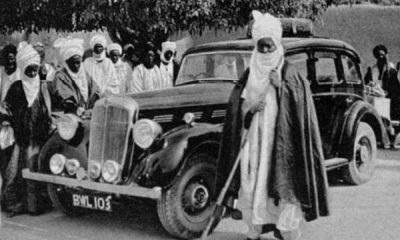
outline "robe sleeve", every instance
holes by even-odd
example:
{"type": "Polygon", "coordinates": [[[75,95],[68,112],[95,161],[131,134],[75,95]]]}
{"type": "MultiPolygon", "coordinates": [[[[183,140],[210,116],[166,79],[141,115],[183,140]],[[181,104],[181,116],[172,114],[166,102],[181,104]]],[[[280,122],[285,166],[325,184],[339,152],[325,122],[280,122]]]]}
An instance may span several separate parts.
{"type": "Polygon", "coordinates": [[[125,61],[124,65],[125,63],[126,72],[126,76],[125,76],[126,78],[124,84],[123,82],[124,86],[123,84],[124,92],[122,93],[129,93],[130,89],[130,85],[132,81],[133,71],[132,67],[127,63],[125,61]]]}
{"type": "Polygon", "coordinates": [[[100,90],[97,84],[91,77],[87,75],[89,91],[89,97],[87,107],[88,109],[92,109],[93,108],[95,103],[100,97],[100,90]]]}
{"type": "Polygon", "coordinates": [[[11,85],[3,102],[2,105],[4,108],[5,112],[3,112],[1,117],[0,116],[1,121],[12,121],[12,117],[16,114],[18,106],[22,106],[24,104],[23,100],[20,95],[21,95],[18,90],[18,84],[22,84],[18,81],[16,82],[15,82],[11,85]]]}
{"type": "Polygon", "coordinates": [[[167,82],[168,80],[164,78],[159,67],[156,65],[154,66],[155,72],[155,76],[154,83],[155,89],[159,89],[166,88],[170,85],[167,82]]]}
{"type": "Polygon", "coordinates": [[[132,80],[130,83],[130,92],[135,93],[142,92],[143,90],[143,85],[142,81],[143,77],[143,73],[139,70],[141,69],[140,66],[138,66],[134,68],[132,75],[132,80]]]}
{"type": "Polygon", "coordinates": [[[66,79],[66,77],[61,71],[56,73],[54,79],[51,84],[51,94],[53,109],[53,111],[61,111],[71,113],[75,113],[77,109],[81,104],[77,102],[77,98],[74,87],[71,82],[66,79]]]}
{"type": "Polygon", "coordinates": [[[114,66],[111,61],[112,60],[106,59],[107,61],[107,74],[108,72],[107,79],[107,90],[114,94],[116,94],[120,93],[120,87],[119,89],[120,83],[120,82],[117,76],[116,70],[114,66]]]}

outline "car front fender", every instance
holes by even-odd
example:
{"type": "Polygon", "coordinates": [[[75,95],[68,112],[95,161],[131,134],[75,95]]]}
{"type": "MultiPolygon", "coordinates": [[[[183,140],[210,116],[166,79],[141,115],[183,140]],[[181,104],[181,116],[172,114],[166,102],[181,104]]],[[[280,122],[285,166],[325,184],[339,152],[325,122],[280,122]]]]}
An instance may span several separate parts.
{"type": "Polygon", "coordinates": [[[146,178],[151,179],[164,186],[168,184],[175,176],[179,171],[183,165],[187,156],[197,151],[205,151],[212,152],[217,156],[219,140],[222,130],[222,125],[218,124],[212,124],[198,123],[193,126],[182,126],[172,130],[168,133],[164,135],[164,143],[161,149],[150,154],[143,159],[139,165],[140,173],[136,175],[146,176],[146,178]]]}
{"type": "MultiPolygon", "coordinates": [[[[87,169],[88,159],[88,153],[87,149],[88,137],[84,137],[79,144],[71,144],[62,139],[56,131],[47,141],[40,151],[38,161],[38,168],[39,172],[46,173],[50,173],[49,164],[50,158],[55,154],[60,154],[64,155],[68,159],[77,159],[80,163],[81,167],[87,169]]],[[[84,131],[86,136],[88,130],[88,129],[84,131]]]]}
{"type": "Polygon", "coordinates": [[[375,134],[377,141],[381,145],[379,146],[385,147],[389,145],[389,139],[385,128],[381,118],[377,112],[372,105],[366,102],[362,101],[357,101],[346,111],[344,115],[345,119],[341,132],[339,141],[340,145],[339,157],[350,159],[354,158],[353,157],[353,153],[354,143],[356,136],[356,130],[360,122],[365,122],[371,126],[375,134]]]}

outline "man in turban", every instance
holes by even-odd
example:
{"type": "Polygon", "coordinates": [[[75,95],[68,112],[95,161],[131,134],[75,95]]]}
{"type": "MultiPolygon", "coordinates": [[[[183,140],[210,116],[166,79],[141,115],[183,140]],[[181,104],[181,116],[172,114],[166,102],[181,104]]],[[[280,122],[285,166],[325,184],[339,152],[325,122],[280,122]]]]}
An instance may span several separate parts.
{"type": "Polygon", "coordinates": [[[390,115],[391,119],[396,120],[400,120],[400,85],[398,72],[397,72],[393,63],[389,61],[388,56],[388,49],[383,45],[378,45],[373,48],[372,53],[376,60],[376,62],[372,67],[368,67],[367,72],[365,76],[365,83],[369,84],[373,86],[380,87],[387,92],[386,97],[390,99],[390,115]]]}
{"type": "Polygon", "coordinates": [[[72,39],[66,39],[61,43],[59,43],[60,52],[60,56],[63,62],[63,66],[60,70],[56,72],[51,88],[52,90],[51,97],[52,95],[52,107],[54,111],[62,111],[68,113],[80,114],[84,110],[92,108],[95,102],[99,97],[99,90],[97,85],[85,71],[82,65],[82,58],[84,53],[83,40],[78,38],[74,38],[72,39]]]}
{"type": "MultiPolygon", "coordinates": [[[[16,81],[21,79],[19,69],[17,68],[16,59],[17,49],[15,45],[9,44],[4,47],[2,51],[2,55],[4,66],[0,67],[0,104],[3,102],[11,85],[16,81]]],[[[7,173],[7,169],[13,149],[15,138],[14,140],[13,130],[11,127],[9,122],[5,121],[0,125],[0,183],[2,177],[5,183],[7,181],[6,177],[7,173]]],[[[3,184],[0,184],[0,198],[5,198],[3,193],[2,195],[1,186],[3,184]]],[[[1,199],[0,202],[4,202],[1,199]]]]}
{"type": "Polygon", "coordinates": [[[162,43],[162,46],[160,58],[160,66],[159,66],[162,76],[163,81],[162,79],[163,88],[167,87],[171,87],[176,84],[175,83],[176,78],[179,70],[179,64],[174,61],[177,53],[176,47],[176,43],[174,42],[167,41],[162,43]]]}
{"type": "MultiPolygon", "coordinates": [[[[273,229],[276,237],[283,239],[298,239],[300,233],[299,228],[303,219],[310,221],[320,216],[328,216],[327,182],[321,142],[315,109],[308,81],[301,78],[294,67],[284,60],[284,50],[282,44],[282,28],[279,20],[271,15],[253,11],[254,23],[252,29],[252,37],[255,45],[248,69],[233,91],[228,106],[223,133],[218,165],[216,191],[220,191],[239,152],[240,152],[240,172],[235,179],[228,192],[227,200],[238,197],[237,207],[242,213],[243,219],[249,226],[248,239],[259,239],[261,234],[273,229]],[[246,141],[240,150],[241,142],[246,141]]],[[[228,208],[230,201],[225,201],[228,208]]]]}
{"type": "Polygon", "coordinates": [[[118,43],[114,43],[107,46],[107,52],[113,64],[114,64],[117,76],[120,83],[120,93],[127,93],[129,89],[129,85],[131,81],[132,77],[132,69],[128,63],[121,60],[122,52],[122,48],[118,43]]]}
{"type": "Polygon", "coordinates": [[[38,42],[33,45],[33,46],[35,50],[39,53],[41,61],[41,64],[39,70],[39,74],[40,80],[43,80],[52,81],[54,77],[55,71],[55,70],[52,65],[49,64],[45,62],[45,48],[43,44],[44,43],[38,42]]]}
{"type": "Polygon", "coordinates": [[[122,58],[122,61],[128,63],[131,68],[133,69],[138,65],[140,64],[140,60],[133,44],[129,43],[125,45],[123,49],[124,54],[122,58]]]}
{"type": "Polygon", "coordinates": [[[22,177],[21,170],[26,167],[35,170],[37,156],[41,147],[46,142],[50,130],[51,122],[49,104],[50,101],[47,89],[41,87],[41,83],[39,77],[40,56],[34,48],[26,42],[21,42],[18,48],[18,52],[16,57],[17,65],[21,72],[21,77],[20,81],[16,81],[11,85],[1,108],[0,121],[6,120],[10,122],[14,132],[16,144],[14,150],[12,159],[10,161],[6,177],[5,190],[5,206],[10,216],[27,212],[34,214],[40,213],[44,204],[38,204],[38,200],[36,185],[31,181],[25,181],[22,177]]]}
{"type": "Polygon", "coordinates": [[[105,49],[107,45],[107,41],[105,37],[100,34],[96,34],[91,38],[90,43],[93,52],[93,56],[88,58],[84,62],[84,66],[85,70],[88,74],[96,83],[99,87],[100,91],[100,94],[109,93],[118,94],[120,91],[120,84],[116,73],[115,68],[110,59],[106,58],[106,54],[105,49]]]}
{"type": "Polygon", "coordinates": [[[134,68],[131,82],[129,92],[140,92],[158,89],[161,89],[163,86],[161,73],[159,67],[155,64],[156,52],[155,47],[151,44],[146,44],[145,49],[142,56],[142,63],[134,68]]]}
{"type": "Polygon", "coordinates": [[[17,69],[16,59],[17,49],[14,45],[10,44],[6,45],[3,49],[2,55],[4,63],[4,66],[0,67],[0,102],[2,102],[6,96],[8,90],[12,83],[16,81],[21,79],[20,76],[20,72],[18,68],[17,69]]]}

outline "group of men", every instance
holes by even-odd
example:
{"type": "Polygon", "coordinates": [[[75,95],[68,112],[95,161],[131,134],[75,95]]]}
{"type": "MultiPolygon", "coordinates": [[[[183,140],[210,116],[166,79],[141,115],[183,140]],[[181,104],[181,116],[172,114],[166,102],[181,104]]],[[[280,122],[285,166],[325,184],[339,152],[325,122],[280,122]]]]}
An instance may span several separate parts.
{"type": "MultiPolygon", "coordinates": [[[[117,43],[107,44],[107,40],[104,35],[96,34],[90,40],[90,50],[93,56],[84,59],[83,64],[86,74],[93,79],[99,88],[101,94],[106,93],[111,93],[115,94],[124,93],[133,93],[169,87],[172,87],[178,70],[178,64],[174,61],[177,51],[175,42],[168,41],[161,44],[161,52],[151,43],[146,44],[138,62],[131,61],[134,50],[134,46],[131,44],[124,45],[124,49],[117,43]]],[[[63,66],[54,66],[45,62],[45,47],[40,41],[32,45],[38,52],[41,58],[39,74],[41,80],[53,81],[56,69],[63,66]]],[[[9,84],[13,81],[6,81],[7,78],[18,78],[20,70],[16,69],[14,73],[6,74],[3,72],[7,69],[12,69],[12,67],[7,68],[7,65],[13,66],[15,60],[5,57],[12,47],[11,45],[4,48],[5,66],[2,70],[1,75],[1,79],[5,79],[2,84],[5,85],[9,84]]],[[[59,52],[61,47],[68,39],[61,38],[55,41],[54,46],[59,52]]],[[[4,93],[7,88],[7,86],[1,88],[4,93]]]]}
{"type": "Polygon", "coordinates": [[[37,167],[37,157],[40,150],[46,142],[52,131],[52,117],[51,112],[59,112],[79,114],[87,109],[91,109],[99,98],[109,94],[135,93],[146,91],[172,87],[178,70],[177,65],[174,59],[176,55],[176,43],[167,41],[162,44],[160,52],[152,44],[148,43],[142,52],[141,61],[133,64],[131,56],[134,45],[126,45],[125,50],[125,57],[121,46],[116,43],[107,44],[105,36],[96,33],[91,39],[89,44],[93,55],[84,59],[85,52],[83,39],[75,38],[60,38],[53,43],[56,50],[59,66],[55,67],[45,62],[45,46],[41,43],[30,44],[22,41],[17,47],[11,44],[4,47],[2,53],[4,66],[0,68],[0,193],[2,210],[6,211],[10,217],[22,213],[38,214],[44,211],[46,198],[40,196],[40,191],[35,183],[22,179],[21,170],[27,167],[34,171],[37,167]]]}

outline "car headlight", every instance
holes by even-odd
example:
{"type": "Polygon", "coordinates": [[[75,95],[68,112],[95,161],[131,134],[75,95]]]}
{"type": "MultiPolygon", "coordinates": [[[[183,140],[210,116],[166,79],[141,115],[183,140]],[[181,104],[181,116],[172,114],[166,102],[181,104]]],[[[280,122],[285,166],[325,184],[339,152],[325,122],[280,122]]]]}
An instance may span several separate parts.
{"type": "Polygon", "coordinates": [[[55,174],[59,174],[63,171],[66,161],[66,157],[60,154],[56,154],[52,156],[49,163],[49,167],[52,173],[55,174]]]}
{"type": "Polygon", "coordinates": [[[101,167],[100,163],[93,161],[89,161],[88,168],[88,174],[91,179],[96,179],[100,177],[101,171],[101,167]]]}
{"type": "Polygon", "coordinates": [[[59,134],[61,138],[68,141],[72,139],[75,135],[79,126],[80,119],[76,116],[73,114],[65,114],[59,118],[57,122],[57,127],[59,134]]]}
{"type": "Polygon", "coordinates": [[[80,162],[76,159],[68,159],[66,162],[65,167],[68,173],[68,174],[72,176],[76,174],[80,166],[80,162]]]}
{"type": "Polygon", "coordinates": [[[108,160],[103,164],[102,171],[102,176],[105,181],[110,182],[114,182],[118,177],[120,172],[120,168],[119,164],[114,161],[110,160],[108,160]]]}
{"type": "Polygon", "coordinates": [[[161,135],[162,133],[162,129],[160,125],[156,122],[152,120],[148,119],[141,119],[135,123],[133,131],[134,131],[134,141],[140,148],[145,149],[149,148],[153,143],[155,139],[161,135]]]}

